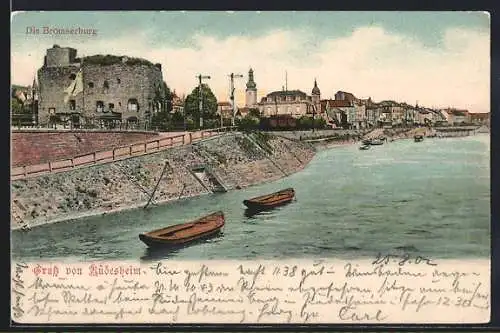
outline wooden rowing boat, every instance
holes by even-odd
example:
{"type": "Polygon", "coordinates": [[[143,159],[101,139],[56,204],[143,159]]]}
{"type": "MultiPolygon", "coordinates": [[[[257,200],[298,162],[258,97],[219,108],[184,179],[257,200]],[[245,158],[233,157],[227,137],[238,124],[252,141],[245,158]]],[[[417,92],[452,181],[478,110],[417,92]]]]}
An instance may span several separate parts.
{"type": "Polygon", "coordinates": [[[293,188],[288,188],[274,193],[261,196],[246,200],[243,201],[243,204],[249,208],[247,209],[258,211],[269,209],[279,206],[283,205],[292,201],[295,195],[295,192],[293,188]]]}
{"type": "Polygon", "coordinates": [[[194,221],[187,223],[175,225],[155,230],[145,233],[139,235],[139,239],[149,247],[160,247],[182,245],[197,240],[215,235],[221,231],[225,223],[224,215],[222,211],[220,211],[204,216],[194,221]]]}
{"type": "Polygon", "coordinates": [[[361,150],[369,150],[370,149],[370,145],[363,145],[358,148],[361,150]]]}

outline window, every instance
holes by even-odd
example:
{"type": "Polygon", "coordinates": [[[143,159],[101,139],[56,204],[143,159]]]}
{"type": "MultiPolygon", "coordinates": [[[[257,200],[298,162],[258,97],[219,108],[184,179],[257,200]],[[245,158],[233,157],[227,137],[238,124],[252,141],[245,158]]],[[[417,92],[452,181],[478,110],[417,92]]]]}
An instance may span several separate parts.
{"type": "Polygon", "coordinates": [[[287,108],[287,113],[290,114],[291,114],[291,108],[289,105],[287,108]]]}
{"type": "Polygon", "coordinates": [[[93,82],[89,82],[88,84],[88,88],[94,88],[94,83],[93,82]]]}
{"type": "Polygon", "coordinates": [[[267,115],[270,115],[271,113],[271,107],[267,107],[267,115]]]}
{"type": "Polygon", "coordinates": [[[114,103],[109,103],[108,107],[111,112],[114,110],[114,103]]]}
{"type": "Polygon", "coordinates": [[[104,105],[103,101],[97,101],[96,104],[96,112],[103,112],[104,110],[104,105]]]}
{"type": "Polygon", "coordinates": [[[70,100],[69,103],[69,109],[71,110],[75,110],[76,108],[76,101],[74,100],[70,100]]]}
{"type": "Polygon", "coordinates": [[[72,80],[75,80],[76,76],[76,74],[70,74],[69,78],[72,80]]]}
{"type": "Polygon", "coordinates": [[[137,100],[138,99],[129,99],[128,102],[127,109],[128,111],[137,112],[139,110],[139,106],[137,100]]]}
{"type": "Polygon", "coordinates": [[[105,79],[103,86],[104,89],[109,89],[109,82],[106,80],[105,79]]]}
{"type": "Polygon", "coordinates": [[[296,106],[296,114],[300,114],[300,106],[296,106]]]}
{"type": "Polygon", "coordinates": [[[121,83],[121,79],[119,78],[116,79],[118,85],[119,84],[121,83]]]}

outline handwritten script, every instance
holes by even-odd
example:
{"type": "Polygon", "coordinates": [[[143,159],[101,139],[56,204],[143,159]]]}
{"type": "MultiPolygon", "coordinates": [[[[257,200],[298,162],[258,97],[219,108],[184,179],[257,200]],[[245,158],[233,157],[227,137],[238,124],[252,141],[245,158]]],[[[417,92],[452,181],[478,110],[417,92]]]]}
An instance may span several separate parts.
{"type": "Polygon", "coordinates": [[[354,261],[251,261],[243,262],[225,261],[187,262],[165,261],[145,264],[121,262],[63,264],[45,262],[33,263],[13,262],[12,267],[12,319],[19,323],[348,323],[484,323],[490,321],[490,262],[486,260],[465,261],[431,260],[420,257],[403,257],[379,255],[374,260],[354,261]]]}

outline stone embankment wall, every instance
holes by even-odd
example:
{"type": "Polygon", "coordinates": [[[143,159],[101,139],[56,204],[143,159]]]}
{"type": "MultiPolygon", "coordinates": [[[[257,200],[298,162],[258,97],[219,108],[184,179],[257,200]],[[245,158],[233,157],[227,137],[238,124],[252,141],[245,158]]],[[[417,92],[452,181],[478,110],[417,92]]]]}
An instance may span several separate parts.
{"type": "Polygon", "coordinates": [[[31,132],[22,130],[18,132],[12,131],[12,166],[32,165],[76,156],[90,153],[101,150],[110,149],[113,147],[120,146],[155,138],[158,134],[150,132],[123,132],[101,131],[74,131],[70,132],[52,131],[35,131],[31,132]]]}
{"type": "Polygon", "coordinates": [[[314,150],[307,144],[269,135],[232,133],[194,144],[116,162],[22,180],[12,181],[12,216],[11,227],[18,228],[24,224],[31,226],[88,215],[92,215],[145,205],[159,178],[165,165],[167,166],[154,197],[153,203],[164,202],[213,192],[211,188],[207,188],[193,174],[192,169],[202,166],[211,171],[223,184],[227,189],[240,188],[255,184],[278,179],[302,169],[314,157],[314,150]]]}
{"type": "Polygon", "coordinates": [[[349,137],[356,137],[364,134],[370,130],[354,130],[332,129],[329,130],[319,130],[311,131],[313,130],[293,131],[278,131],[268,132],[268,133],[279,136],[295,140],[311,140],[329,138],[337,138],[343,140],[349,137]]]}

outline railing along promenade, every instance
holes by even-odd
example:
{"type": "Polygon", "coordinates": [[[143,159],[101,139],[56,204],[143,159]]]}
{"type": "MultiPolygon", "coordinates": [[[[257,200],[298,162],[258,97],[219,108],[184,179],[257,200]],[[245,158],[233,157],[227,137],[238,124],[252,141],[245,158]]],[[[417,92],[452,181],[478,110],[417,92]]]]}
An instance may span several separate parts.
{"type": "Polygon", "coordinates": [[[173,147],[186,145],[215,136],[219,135],[224,132],[230,131],[234,127],[221,127],[223,128],[210,129],[170,136],[160,136],[155,139],[137,143],[116,147],[112,149],[103,150],[58,160],[41,163],[37,164],[11,167],[11,180],[16,180],[39,176],[40,175],[66,171],[78,168],[113,162],[165,150],[173,147]]]}

